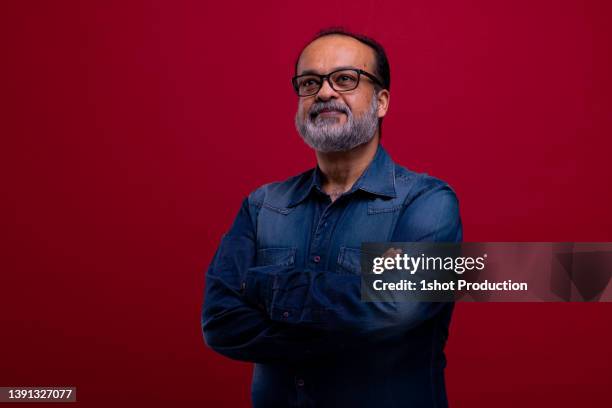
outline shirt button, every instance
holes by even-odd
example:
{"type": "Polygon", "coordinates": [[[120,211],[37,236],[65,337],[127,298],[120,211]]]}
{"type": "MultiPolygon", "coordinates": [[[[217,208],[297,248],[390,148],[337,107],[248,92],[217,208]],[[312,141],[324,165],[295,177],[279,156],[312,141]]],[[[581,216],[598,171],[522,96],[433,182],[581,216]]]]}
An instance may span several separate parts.
{"type": "Polygon", "coordinates": [[[303,379],[298,379],[297,382],[296,382],[299,387],[303,387],[305,383],[303,379]]]}
{"type": "Polygon", "coordinates": [[[284,318],[288,318],[289,316],[289,312],[285,311],[285,313],[284,311],[282,315],[283,317],[284,318]]]}
{"type": "Polygon", "coordinates": [[[320,256],[317,255],[313,257],[313,261],[316,263],[319,263],[321,259],[320,256]]]}

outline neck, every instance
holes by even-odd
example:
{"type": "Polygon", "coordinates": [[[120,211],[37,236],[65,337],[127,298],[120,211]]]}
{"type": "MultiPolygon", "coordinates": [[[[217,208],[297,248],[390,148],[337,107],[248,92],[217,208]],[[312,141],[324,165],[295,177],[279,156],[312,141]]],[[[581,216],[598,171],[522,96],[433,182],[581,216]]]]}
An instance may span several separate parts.
{"type": "Polygon", "coordinates": [[[374,158],[379,142],[379,135],[377,131],[374,137],[367,143],[345,152],[332,152],[326,153],[317,151],[316,154],[318,165],[323,175],[322,186],[323,191],[330,195],[332,202],[343,193],[349,190],[365,170],[374,158]]]}

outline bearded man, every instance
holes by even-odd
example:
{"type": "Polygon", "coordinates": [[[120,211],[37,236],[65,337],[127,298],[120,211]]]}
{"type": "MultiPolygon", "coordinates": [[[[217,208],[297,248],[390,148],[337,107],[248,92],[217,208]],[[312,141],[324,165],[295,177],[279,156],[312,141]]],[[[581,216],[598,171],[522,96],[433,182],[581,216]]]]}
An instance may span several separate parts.
{"type": "Polygon", "coordinates": [[[317,167],[292,178],[260,187],[246,198],[229,232],[224,236],[207,273],[201,325],[207,346],[226,357],[255,363],[251,391],[254,407],[446,407],[447,403],[444,380],[445,348],[453,303],[411,302],[365,302],[361,300],[360,255],[361,242],[460,242],[463,236],[456,195],[444,181],[396,165],[380,144],[382,120],[388,112],[390,97],[390,69],[384,49],[374,39],[337,29],[320,32],[299,54],[292,83],[299,100],[295,120],[298,133],[315,152],[317,167]]]}

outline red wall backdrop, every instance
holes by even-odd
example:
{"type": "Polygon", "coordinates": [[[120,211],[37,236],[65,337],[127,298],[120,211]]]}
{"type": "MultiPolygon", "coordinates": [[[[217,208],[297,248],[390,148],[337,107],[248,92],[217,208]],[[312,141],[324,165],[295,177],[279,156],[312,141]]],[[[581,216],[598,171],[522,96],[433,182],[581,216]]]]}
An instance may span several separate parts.
{"type": "MultiPolygon", "coordinates": [[[[258,185],[289,176],[314,165],[313,155],[294,132],[293,117],[297,101],[289,85],[295,56],[305,41],[321,27],[341,24],[379,39],[387,47],[392,69],[392,97],[383,142],[398,163],[449,181],[459,194],[466,241],[612,241],[612,200],[610,156],[612,129],[612,3],[605,0],[425,1],[238,2],[82,1],[5,1],[0,2],[1,79],[0,166],[2,229],[0,291],[0,385],[76,385],[81,406],[173,406],[248,407],[251,365],[224,359],[205,348],[198,325],[205,269],[220,237],[235,216],[242,198],[258,185]]],[[[611,406],[612,304],[461,304],[457,307],[448,346],[448,389],[452,407],[611,406]]]]}

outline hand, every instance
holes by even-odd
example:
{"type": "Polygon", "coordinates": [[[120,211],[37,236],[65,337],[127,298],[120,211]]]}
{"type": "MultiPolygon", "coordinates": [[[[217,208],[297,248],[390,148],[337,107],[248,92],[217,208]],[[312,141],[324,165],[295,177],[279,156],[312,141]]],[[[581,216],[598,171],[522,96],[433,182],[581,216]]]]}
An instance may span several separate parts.
{"type": "Polygon", "coordinates": [[[403,253],[402,249],[398,248],[390,248],[384,253],[383,253],[381,257],[386,258],[395,258],[396,255],[399,255],[403,253]]]}

